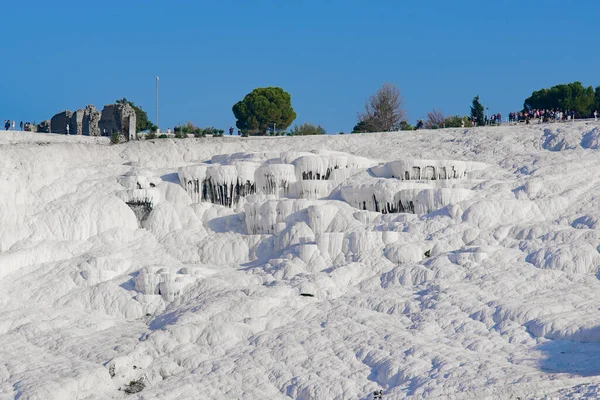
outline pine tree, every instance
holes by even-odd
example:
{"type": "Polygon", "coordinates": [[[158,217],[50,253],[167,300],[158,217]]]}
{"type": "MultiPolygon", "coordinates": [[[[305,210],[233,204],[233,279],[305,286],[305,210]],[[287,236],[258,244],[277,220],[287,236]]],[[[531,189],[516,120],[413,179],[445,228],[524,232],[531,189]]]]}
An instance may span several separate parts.
{"type": "Polygon", "coordinates": [[[475,117],[475,121],[478,126],[482,126],[484,123],[484,108],[482,104],[481,104],[479,100],[479,96],[475,96],[473,100],[471,108],[471,118],[475,117]]]}

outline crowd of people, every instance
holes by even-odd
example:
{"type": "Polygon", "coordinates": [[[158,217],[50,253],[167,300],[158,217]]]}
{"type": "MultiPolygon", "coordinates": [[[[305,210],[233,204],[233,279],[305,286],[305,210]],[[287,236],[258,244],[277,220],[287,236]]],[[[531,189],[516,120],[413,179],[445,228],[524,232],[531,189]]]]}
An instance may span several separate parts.
{"type": "MultiPolygon", "coordinates": [[[[550,109],[533,109],[528,111],[514,112],[509,113],[509,123],[517,123],[524,122],[529,125],[532,120],[540,123],[573,121],[576,119],[576,114],[574,110],[550,109]]],[[[594,120],[597,121],[600,114],[600,111],[594,109],[593,116],[594,120]]]]}
{"type": "Polygon", "coordinates": [[[502,117],[501,113],[496,113],[498,114],[493,114],[488,118],[487,114],[484,118],[485,120],[485,125],[500,125],[502,122],[502,117]]]}
{"type": "MultiPolygon", "coordinates": [[[[22,131],[34,131],[35,124],[33,124],[29,122],[24,122],[22,120],[19,124],[19,130],[22,131]]],[[[17,130],[16,122],[13,120],[5,120],[4,125],[5,130],[11,130],[11,126],[13,131],[17,130]]]]}

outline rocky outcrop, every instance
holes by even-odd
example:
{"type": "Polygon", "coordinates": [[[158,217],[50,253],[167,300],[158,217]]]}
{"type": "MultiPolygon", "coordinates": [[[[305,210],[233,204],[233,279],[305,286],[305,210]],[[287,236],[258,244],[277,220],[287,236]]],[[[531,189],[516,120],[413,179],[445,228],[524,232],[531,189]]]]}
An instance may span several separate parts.
{"type": "Polygon", "coordinates": [[[109,136],[114,133],[118,133],[124,136],[126,140],[134,140],[137,138],[136,131],[136,116],[135,111],[129,104],[111,104],[105,106],[102,111],[99,127],[101,135],[105,136],[109,136]]]}

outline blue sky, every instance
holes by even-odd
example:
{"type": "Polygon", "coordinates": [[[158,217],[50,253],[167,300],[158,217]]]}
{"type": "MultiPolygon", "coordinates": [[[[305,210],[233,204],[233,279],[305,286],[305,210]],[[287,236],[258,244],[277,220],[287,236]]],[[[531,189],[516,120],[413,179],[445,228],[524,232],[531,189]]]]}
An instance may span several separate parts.
{"type": "Polygon", "coordinates": [[[212,125],[224,129],[236,123],[230,107],[257,86],[280,86],[290,93],[297,116],[295,123],[310,122],[323,125],[330,133],[351,130],[366,98],[386,82],[396,83],[402,91],[412,124],[434,107],[448,115],[468,113],[471,100],[477,94],[490,111],[506,113],[521,107],[524,99],[535,89],[578,80],[585,85],[600,86],[600,46],[598,30],[599,0],[562,1],[478,0],[376,0],[306,0],[86,1],[11,0],[3,3],[0,48],[5,58],[0,69],[0,118],[39,122],[64,109],[74,110],[92,103],[99,108],[124,96],[140,105],[155,119],[155,76],[160,76],[160,123],[162,130],[190,120],[200,126],[212,125]]]}

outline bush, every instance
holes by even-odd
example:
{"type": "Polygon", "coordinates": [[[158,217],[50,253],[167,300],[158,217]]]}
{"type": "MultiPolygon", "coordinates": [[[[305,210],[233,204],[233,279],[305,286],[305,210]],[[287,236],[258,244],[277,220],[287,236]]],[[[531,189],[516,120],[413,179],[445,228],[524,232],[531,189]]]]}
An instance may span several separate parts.
{"type": "Polygon", "coordinates": [[[119,144],[121,141],[121,136],[119,132],[113,132],[111,135],[111,139],[110,139],[112,144],[119,144]]]}
{"type": "Polygon", "coordinates": [[[143,376],[137,380],[131,380],[129,384],[126,384],[124,388],[124,392],[127,394],[133,394],[141,392],[145,387],[144,380],[143,376]]]}
{"type": "Polygon", "coordinates": [[[164,134],[160,134],[162,135],[158,136],[159,139],[164,139],[168,138],[168,135],[164,134]]]}
{"type": "Polygon", "coordinates": [[[321,135],[326,134],[326,130],[319,125],[315,125],[310,123],[305,123],[300,125],[295,125],[293,129],[291,130],[291,134],[295,136],[300,135],[321,135]]]}
{"type": "Polygon", "coordinates": [[[400,130],[403,131],[411,131],[416,129],[415,127],[411,125],[406,121],[401,121],[400,126],[400,130]]]}
{"type": "Polygon", "coordinates": [[[151,131],[147,134],[146,133],[145,139],[147,140],[151,140],[156,138],[157,137],[155,132],[151,131]]]}
{"type": "Polygon", "coordinates": [[[175,138],[182,139],[188,138],[188,134],[182,130],[178,130],[180,131],[175,132],[175,138]]]}
{"type": "Polygon", "coordinates": [[[341,132],[340,130],[339,135],[341,135],[345,134],[342,130],[341,132]]]}
{"type": "Polygon", "coordinates": [[[210,135],[215,136],[219,136],[219,133],[220,131],[213,127],[207,127],[202,130],[201,131],[202,136],[210,135]]]}

